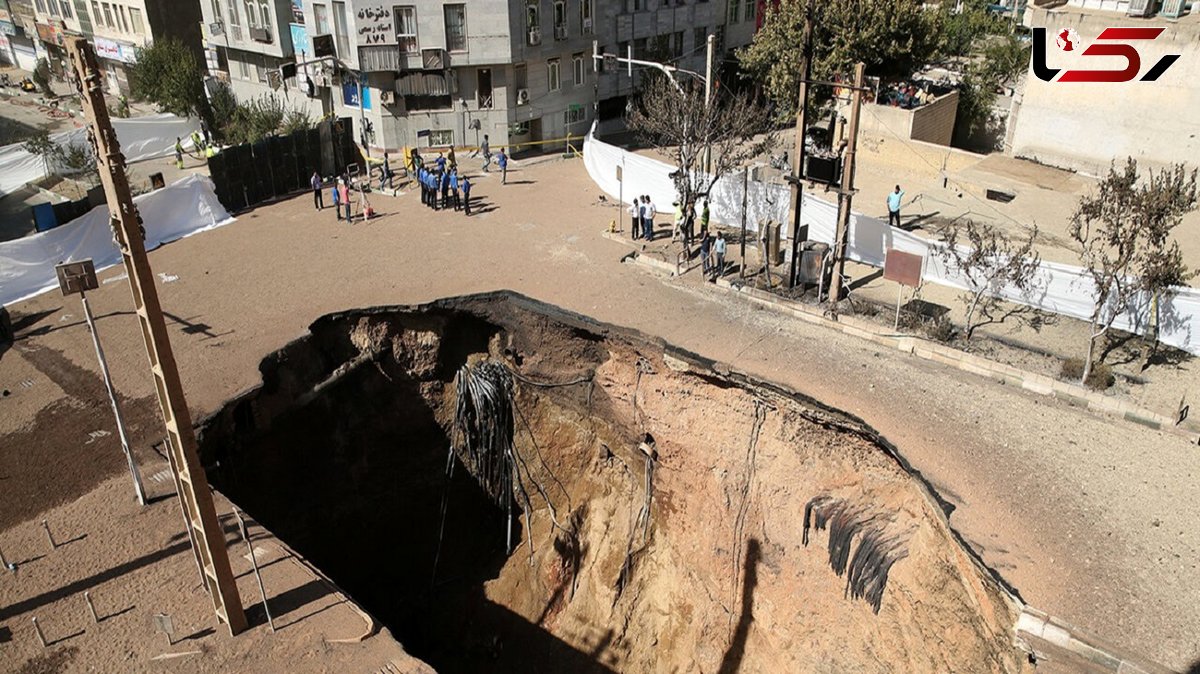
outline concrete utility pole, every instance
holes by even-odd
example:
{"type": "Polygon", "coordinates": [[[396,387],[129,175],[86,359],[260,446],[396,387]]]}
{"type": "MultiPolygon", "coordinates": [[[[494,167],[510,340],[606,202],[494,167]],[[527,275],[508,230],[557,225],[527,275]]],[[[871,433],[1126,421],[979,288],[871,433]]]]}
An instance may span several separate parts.
{"type": "Polygon", "coordinates": [[[798,271],[798,249],[801,236],[807,236],[807,229],[801,233],[802,183],[806,145],[805,141],[807,121],[808,86],[811,73],[812,37],[813,19],[815,0],[809,0],[806,9],[801,62],[801,76],[797,115],[791,179],[791,211],[792,215],[791,238],[791,257],[789,277],[789,287],[796,287],[798,271]]]}
{"type": "Polygon", "coordinates": [[[182,487],[178,494],[185,507],[189,528],[194,531],[195,551],[201,561],[206,586],[219,621],[224,622],[233,636],[247,629],[247,622],[229,560],[224,533],[217,518],[207,479],[199,460],[195,435],[182,387],[144,243],[144,230],[128,184],[125,161],[109,117],[103,93],[102,78],[93,49],[85,38],[67,38],[66,44],[95,149],[96,164],[106,196],[115,241],[122,255],[155,383],[155,388],[169,440],[169,451],[175,453],[176,480],[182,487]]]}
{"type": "Polygon", "coordinates": [[[846,250],[846,241],[852,202],[855,159],[864,82],[865,64],[859,62],[855,67],[854,87],[848,134],[848,144],[843,161],[843,170],[839,194],[838,220],[834,244],[834,265],[829,296],[831,304],[836,307],[841,292],[846,250]]]}

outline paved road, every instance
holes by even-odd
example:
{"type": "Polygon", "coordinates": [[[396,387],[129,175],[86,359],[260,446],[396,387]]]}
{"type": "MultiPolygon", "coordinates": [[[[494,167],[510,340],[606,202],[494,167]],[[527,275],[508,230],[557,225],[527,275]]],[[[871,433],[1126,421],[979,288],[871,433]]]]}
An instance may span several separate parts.
{"type": "MultiPolygon", "coordinates": [[[[578,162],[555,162],[510,172],[508,187],[487,175],[475,183],[485,205],[477,217],[429,212],[411,193],[396,199],[377,197],[374,206],[385,216],[368,224],[337,224],[330,210],[315,214],[308,195],[245,214],[233,225],[166,246],[150,256],[155,271],[178,279],[160,285],[163,304],[176,318],[171,335],[196,415],[217,409],[222,400],[258,382],[257,364],[264,354],[299,336],[316,316],[349,307],[420,302],[445,296],[507,288],[610,322],[633,327],[765,378],[776,380],[862,417],[888,436],[957,508],[950,521],[1033,605],[1181,670],[1200,657],[1200,581],[1198,533],[1200,450],[1179,439],[1133,425],[1097,418],[1049,400],[773,314],[694,281],[666,282],[618,260],[629,249],[598,234],[617,211],[596,203],[597,192],[578,162]]],[[[76,303],[48,294],[17,307],[21,314],[49,311],[24,329],[49,331],[23,341],[0,359],[0,385],[14,394],[0,401],[0,434],[28,424],[40,408],[73,387],[49,380],[30,360],[29,348],[58,349],[89,373],[97,369],[76,303]],[[36,382],[31,389],[16,385],[27,378],[36,382]]],[[[119,388],[129,400],[151,399],[146,363],[124,283],[108,283],[91,296],[119,388]]],[[[103,405],[82,410],[100,428],[106,423],[103,405]]],[[[52,480],[51,470],[22,480],[52,480]]]]}

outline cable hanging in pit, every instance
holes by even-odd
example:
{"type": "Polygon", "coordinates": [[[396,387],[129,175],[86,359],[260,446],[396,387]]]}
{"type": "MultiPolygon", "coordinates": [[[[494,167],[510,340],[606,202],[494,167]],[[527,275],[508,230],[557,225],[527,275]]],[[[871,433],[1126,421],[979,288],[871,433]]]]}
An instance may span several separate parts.
{"type": "Polygon", "coordinates": [[[516,405],[514,381],[518,379],[536,386],[565,386],[591,381],[591,376],[560,384],[530,381],[514,372],[503,362],[486,360],[473,365],[462,365],[454,380],[456,404],[445,471],[447,488],[443,495],[437,549],[434,562],[435,579],[443,538],[450,481],[453,477],[456,457],[497,507],[505,513],[506,554],[513,552],[512,533],[513,506],[519,504],[524,514],[531,564],[533,552],[531,530],[532,507],[531,491],[537,494],[546,504],[552,525],[571,541],[576,541],[577,532],[563,528],[559,523],[555,507],[540,481],[534,477],[527,461],[515,444],[515,419],[519,416],[526,427],[542,468],[570,500],[565,488],[542,458],[531,427],[516,405]]]}

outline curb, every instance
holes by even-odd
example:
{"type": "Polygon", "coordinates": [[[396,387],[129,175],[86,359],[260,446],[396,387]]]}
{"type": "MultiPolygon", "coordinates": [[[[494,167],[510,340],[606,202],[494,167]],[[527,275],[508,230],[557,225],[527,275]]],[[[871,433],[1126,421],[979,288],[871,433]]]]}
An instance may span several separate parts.
{"type": "MultiPolygon", "coordinates": [[[[1010,385],[1035,394],[1059,399],[1074,407],[1184,438],[1190,443],[1200,445],[1200,432],[1178,426],[1173,418],[1138,407],[1128,401],[1119,400],[1077,385],[987,359],[912,335],[900,335],[879,330],[878,326],[853,316],[843,316],[835,320],[827,317],[822,309],[783,299],[761,290],[721,279],[716,280],[715,286],[732,292],[748,300],[789,316],[828,328],[921,358],[994,380],[1003,385],[1010,385]]],[[[622,257],[623,262],[628,261],[671,277],[676,277],[676,266],[640,254],[639,246],[618,234],[602,231],[602,237],[636,248],[633,252],[622,257]]]]}
{"type": "Polygon", "coordinates": [[[924,359],[950,366],[1037,394],[1057,398],[1075,407],[1137,424],[1187,439],[1190,443],[1200,445],[1200,432],[1177,426],[1174,419],[1080,386],[990,360],[915,336],[880,331],[877,326],[855,317],[841,317],[837,320],[827,318],[821,309],[779,298],[759,289],[735,284],[719,278],[716,285],[757,303],[808,322],[815,323],[924,359]]]}
{"type": "Polygon", "coordinates": [[[1022,610],[1014,627],[1018,637],[1023,639],[1028,650],[1039,659],[1054,660],[1056,655],[1065,653],[1069,658],[1082,660],[1091,671],[1114,672],[1120,674],[1168,674],[1171,670],[1145,660],[1122,653],[1119,649],[1081,632],[1069,624],[1026,605],[1022,610]]]}

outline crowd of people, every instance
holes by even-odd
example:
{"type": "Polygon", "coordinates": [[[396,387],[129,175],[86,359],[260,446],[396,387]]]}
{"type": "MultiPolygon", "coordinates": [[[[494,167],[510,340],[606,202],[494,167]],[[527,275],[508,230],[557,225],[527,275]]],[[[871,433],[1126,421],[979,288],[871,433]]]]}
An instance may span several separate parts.
{"type": "MultiPolygon", "coordinates": [[[[435,210],[451,209],[464,212],[468,216],[472,215],[472,182],[465,173],[460,173],[455,148],[451,146],[445,154],[440,153],[427,165],[419,150],[414,148],[409,152],[407,167],[421,195],[421,204],[435,210]]],[[[354,213],[355,178],[348,171],[333,180],[330,189],[330,196],[337,220],[353,221],[354,213]]],[[[486,134],[480,152],[483,158],[482,170],[489,173],[493,158],[502,172],[502,183],[506,182],[509,159],[502,149],[494,155],[489,151],[486,134]]],[[[379,166],[379,187],[381,191],[392,187],[395,175],[391,168],[390,154],[385,152],[379,166]]],[[[325,181],[318,171],[314,171],[310,180],[315,210],[323,210],[325,181]]],[[[359,210],[369,218],[372,214],[365,190],[359,189],[363,210],[359,210]]],[[[177,144],[177,157],[182,151],[181,144],[177,144]]]]}
{"type": "MultiPolygon", "coordinates": [[[[695,200],[673,201],[675,209],[671,242],[682,241],[686,258],[691,259],[696,255],[692,245],[699,239],[699,253],[704,275],[714,280],[724,274],[727,243],[722,233],[718,232],[714,238],[709,231],[710,209],[707,200],[703,201],[699,218],[700,230],[697,238],[695,227],[697,216],[695,200]]],[[[656,236],[654,222],[658,212],[657,207],[648,195],[640,195],[633,198],[628,210],[631,220],[631,235],[634,240],[654,241],[656,236]]]]}
{"type": "Polygon", "coordinates": [[[885,105],[907,109],[912,109],[932,102],[936,99],[936,95],[926,87],[919,87],[910,82],[903,82],[896,84],[892,84],[878,92],[876,103],[880,105],[885,105]]]}

